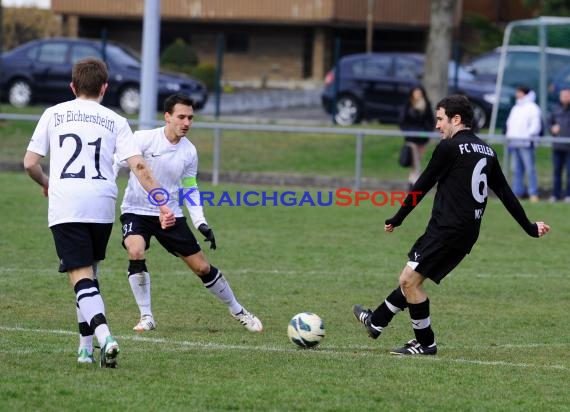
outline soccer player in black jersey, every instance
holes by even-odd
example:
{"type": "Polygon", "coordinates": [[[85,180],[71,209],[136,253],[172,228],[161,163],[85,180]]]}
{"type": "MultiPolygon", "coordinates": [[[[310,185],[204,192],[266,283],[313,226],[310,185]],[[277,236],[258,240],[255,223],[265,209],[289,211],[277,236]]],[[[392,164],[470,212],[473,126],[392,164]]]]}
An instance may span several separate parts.
{"type": "Polygon", "coordinates": [[[416,200],[411,193],[395,215],[385,221],[385,231],[390,233],[403,222],[406,217],[428,192],[437,184],[432,213],[424,234],[419,237],[408,254],[409,260],[400,274],[398,287],[389,294],[376,310],[365,309],[359,305],[353,305],[353,313],[365,327],[370,337],[376,339],[396,314],[408,308],[415,337],[401,348],[395,349],[390,353],[398,355],[435,355],[437,351],[435,336],[430,324],[429,298],[421,285],[427,277],[437,284],[460,263],[471,250],[478,237],[482,218],[487,204],[488,189],[492,189],[508,211],[528,235],[538,238],[546,234],[551,228],[543,222],[531,223],[517,198],[512,191],[502,171],[495,151],[473,133],[467,125],[472,125],[473,111],[467,98],[460,95],[451,95],[441,100],[436,107],[436,127],[442,139],[435,149],[428,165],[413,187],[412,192],[420,192],[416,200]]]}

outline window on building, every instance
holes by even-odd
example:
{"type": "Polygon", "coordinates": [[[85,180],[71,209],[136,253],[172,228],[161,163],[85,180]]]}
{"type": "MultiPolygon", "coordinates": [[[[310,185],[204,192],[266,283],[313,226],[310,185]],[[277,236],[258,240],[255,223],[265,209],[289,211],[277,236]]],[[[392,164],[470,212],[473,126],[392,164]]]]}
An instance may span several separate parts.
{"type": "Polygon", "coordinates": [[[311,78],[312,76],[313,52],[313,35],[310,31],[305,33],[303,41],[303,48],[302,71],[302,75],[304,79],[311,78]]]}
{"type": "Polygon", "coordinates": [[[231,53],[247,53],[249,50],[249,35],[242,33],[231,33],[226,36],[225,43],[225,48],[226,52],[231,53]]]}

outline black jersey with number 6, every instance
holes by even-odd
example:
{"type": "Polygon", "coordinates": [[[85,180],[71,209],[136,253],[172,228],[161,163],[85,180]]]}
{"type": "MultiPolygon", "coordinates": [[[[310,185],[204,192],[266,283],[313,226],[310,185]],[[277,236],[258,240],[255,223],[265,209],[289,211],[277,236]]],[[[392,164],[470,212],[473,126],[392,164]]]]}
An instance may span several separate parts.
{"type": "Polygon", "coordinates": [[[437,184],[437,190],[434,201],[431,218],[425,231],[450,246],[468,254],[478,238],[482,218],[484,214],[490,188],[497,195],[511,215],[530,236],[538,237],[538,227],[528,219],[520,203],[512,191],[502,171],[495,151],[468,128],[458,132],[450,139],[441,140],[435,149],[427,167],[413,187],[413,191],[422,193],[414,199],[412,195],[408,196],[404,203],[395,216],[387,221],[397,227],[426,194],[437,184]]]}

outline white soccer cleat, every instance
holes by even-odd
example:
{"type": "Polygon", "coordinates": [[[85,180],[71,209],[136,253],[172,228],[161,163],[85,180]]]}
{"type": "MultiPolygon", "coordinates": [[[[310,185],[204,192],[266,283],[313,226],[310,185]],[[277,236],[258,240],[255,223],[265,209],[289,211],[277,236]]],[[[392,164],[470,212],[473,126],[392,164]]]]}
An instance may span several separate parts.
{"type": "Polygon", "coordinates": [[[90,364],[94,362],[94,358],[93,351],[86,348],[80,348],[82,349],[78,350],[78,355],[77,362],[81,364],[90,364]]]}
{"type": "Polygon", "coordinates": [[[101,368],[116,368],[118,364],[117,363],[117,357],[119,353],[119,346],[117,341],[110,335],[106,337],[106,341],[105,345],[101,349],[101,353],[100,364],[101,368]]]}
{"type": "Polygon", "coordinates": [[[133,327],[133,330],[138,333],[141,333],[147,331],[153,330],[157,327],[156,326],[154,319],[152,315],[143,315],[140,320],[138,324],[133,327]]]}
{"type": "Polygon", "coordinates": [[[232,317],[241,323],[248,331],[253,332],[263,332],[263,326],[259,318],[253,314],[249,312],[243,307],[242,311],[237,314],[232,314],[232,317]]]}

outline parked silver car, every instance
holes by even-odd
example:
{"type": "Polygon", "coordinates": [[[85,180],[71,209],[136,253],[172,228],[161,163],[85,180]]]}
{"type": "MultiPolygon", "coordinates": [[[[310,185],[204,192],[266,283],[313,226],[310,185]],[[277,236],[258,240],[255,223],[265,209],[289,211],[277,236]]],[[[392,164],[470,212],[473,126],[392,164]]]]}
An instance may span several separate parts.
{"type": "MultiPolygon", "coordinates": [[[[515,87],[519,85],[524,85],[538,92],[539,79],[540,77],[540,47],[536,46],[508,46],[506,54],[505,68],[503,78],[503,84],[508,86],[515,87]]],[[[498,73],[501,50],[501,46],[493,50],[476,57],[472,59],[465,64],[465,68],[478,80],[496,82],[498,73]]],[[[547,82],[551,81],[557,72],[566,66],[570,65],[570,50],[561,48],[548,47],[544,49],[546,60],[546,72],[547,82]]]]}

